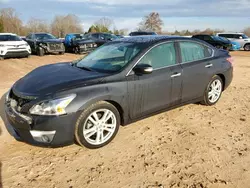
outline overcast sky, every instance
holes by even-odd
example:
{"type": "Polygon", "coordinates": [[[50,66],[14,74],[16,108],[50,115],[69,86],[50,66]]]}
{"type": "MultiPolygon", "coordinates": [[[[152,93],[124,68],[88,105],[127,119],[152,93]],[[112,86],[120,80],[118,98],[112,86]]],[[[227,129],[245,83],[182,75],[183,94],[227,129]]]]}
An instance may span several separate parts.
{"type": "Polygon", "coordinates": [[[0,0],[0,8],[12,7],[12,8],[16,9],[22,19],[26,22],[31,17],[38,18],[49,21],[57,14],[61,15],[70,13],[75,14],[82,20],[85,30],[95,21],[102,17],[108,17],[114,20],[115,24],[118,29],[127,28],[130,30],[136,29],[138,24],[142,19],[142,17],[153,11],[159,12],[164,22],[163,30],[171,31],[189,29],[189,30],[211,28],[215,29],[216,28],[224,29],[228,31],[241,31],[246,27],[250,26],[250,18],[249,14],[250,10],[250,0],[0,0]]]}

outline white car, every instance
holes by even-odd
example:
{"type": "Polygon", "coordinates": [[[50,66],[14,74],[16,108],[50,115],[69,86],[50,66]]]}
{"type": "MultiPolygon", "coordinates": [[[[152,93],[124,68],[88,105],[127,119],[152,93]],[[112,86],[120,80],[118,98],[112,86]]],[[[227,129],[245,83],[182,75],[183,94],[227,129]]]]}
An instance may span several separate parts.
{"type": "Polygon", "coordinates": [[[16,34],[8,33],[0,33],[0,59],[3,59],[7,57],[28,57],[31,55],[31,51],[30,47],[27,42],[23,40],[18,36],[16,34]]]}
{"type": "Polygon", "coordinates": [[[231,41],[240,43],[241,47],[242,49],[243,47],[245,51],[250,51],[250,38],[243,33],[217,33],[217,36],[226,38],[230,40],[231,41]]]}

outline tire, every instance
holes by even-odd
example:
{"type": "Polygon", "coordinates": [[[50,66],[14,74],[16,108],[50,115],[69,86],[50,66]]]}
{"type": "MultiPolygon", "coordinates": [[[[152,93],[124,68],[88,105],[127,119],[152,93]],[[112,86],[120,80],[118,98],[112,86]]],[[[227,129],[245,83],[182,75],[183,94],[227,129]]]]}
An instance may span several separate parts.
{"type": "Polygon", "coordinates": [[[5,59],[4,58],[3,56],[0,56],[0,61],[5,59]]]}
{"type": "Polygon", "coordinates": [[[44,56],[45,54],[45,50],[44,49],[39,47],[37,50],[37,55],[40,56],[44,56]]]}
{"type": "Polygon", "coordinates": [[[249,51],[250,49],[250,44],[246,44],[244,47],[245,52],[246,51],[249,51]]]}
{"type": "Polygon", "coordinates": [[[59,52],[59,55],[64,55],[65,52],[59,52]]]}
{"type": "Polygon", "coordinates": [[[120,123],[120,116],[119,112],[116,108],[116,107],[109,103],[104,101],[100,101],[92,105],[82,112],[77,121],[75,129],[75,137],[78,144],[84,147],[86,147],[90,149],[95,149],[100,148],[106,145],[112,141],[116,135],[119,129],[120,123]],[[101,119],[103,118],[105,117],[109,118],[105,120],[101,119]],[[98,120],[100,121],[95,121],[98,120]]]}
{"type": "Polygon", "coordinates": [[[221,78],[217,75],[216,75],[214,76],[213,76],[206,89],[204,93],[203,100],[201,103],[205,105],[210,106],[215,105],[219,100],[223,91],[223,86],[224,84],[221,78]],[[214,88],[214,89],[211,88],[215,87],[214,88]],[[211,91],[212,90],[214,91],[211,91]],[[216,91],[218,92],[215,92],[216,91]]]}

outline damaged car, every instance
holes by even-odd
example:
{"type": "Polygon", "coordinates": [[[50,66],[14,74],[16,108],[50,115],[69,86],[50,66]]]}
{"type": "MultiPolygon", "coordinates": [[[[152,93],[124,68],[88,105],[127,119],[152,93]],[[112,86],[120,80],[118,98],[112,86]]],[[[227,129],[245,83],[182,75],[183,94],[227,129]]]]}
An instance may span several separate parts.
{"type": "Polygon", "coordinates": [[[51,34],[47,33],[30,33],[25,39],[30,46],[33,54],[37,54],[39,56],[43,56],[46,54],[56,53],[60,54],[64,54],[65,52],[65,48],[62,40],[61,40],[57,38],[51,34]]]}
{"type": "Polygon", "coordinates": [[[92,51],[96,48],[97,48],[97,45],[94,40],[89,39],[84,36],[84,34],[78,33],[70,33],[65,36],[64,44],[66,49],[66,52],[74,53],[77,54],[88,53],[92,51]]]}

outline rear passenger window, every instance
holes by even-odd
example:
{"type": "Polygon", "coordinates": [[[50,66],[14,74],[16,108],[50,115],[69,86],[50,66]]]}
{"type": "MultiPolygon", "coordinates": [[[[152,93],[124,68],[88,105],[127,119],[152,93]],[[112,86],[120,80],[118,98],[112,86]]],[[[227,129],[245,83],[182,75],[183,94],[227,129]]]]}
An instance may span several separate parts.
{"type": "Polygon", "coordinates": [[[195,61],[201,60],[207,58],[212,57],[213,53],[213,50],[210,48],[201,44],[200,44],[193,42],[180,42],[180,46],[182,61],[182,63],[190,62],[195,61]]]}
{"type": "Polygon", "coordinates": [[[150,51],[141,59],[139,64],[147,64],[151,65],[154,69],[161,68],[169,66],[176,64],[176,55],[175,50],[174,43],[166,43],[155,47],[150,51]]]}

